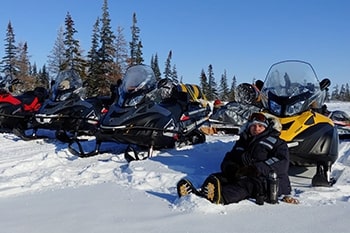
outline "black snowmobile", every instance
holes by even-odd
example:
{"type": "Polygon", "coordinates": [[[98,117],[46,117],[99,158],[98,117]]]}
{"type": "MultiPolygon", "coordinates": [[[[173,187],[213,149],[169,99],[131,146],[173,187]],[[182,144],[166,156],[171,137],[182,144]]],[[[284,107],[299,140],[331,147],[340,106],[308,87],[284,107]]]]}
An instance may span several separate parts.
{"type": "Polygon", "coordinates": [[[0,132],[11,132],[16,129],[24,130],[28,128],[28,123],[39,109],[41,105],[48,96],[47,90],[43,87],[37,87],[32,91],[27,91],[19,95],[12,95],[13,84],[14,85],[20,82],[17,79],[13,80],[9,77],[5,78],[1,78],[0,83],[0,132]]]}
{"type": "Polygon", "coordinates": [[[83,148],[83,144],[78,140],[69,145],[71,152],[81,157],[86,157],[95,155],[102,152],[101,145],[104,142],[116,142],[128,145],[125,153],[125,157],[128,161],[145,159],[151,156],[154,149],[172,148],[181,144],[193,144],[205,142],[205,136],[198,128],[207,120],[210,110],[207,106],[203,106],[201,102],[189,101],[190,93],[182,90],[183,86],[175,84],[167,79],[162,79],[157,83],[153,71],[150,67],[143,65],[137,65],[128,68],[122,80],[121,84],[117,89],[117,100],[110,106],[109,110],[102,120],[99,129],[96,133],[96,146],[94,150],[86,153],[83,148]]]}
{"type": "Polygon", "coordinates": [[[58,74],[51,88],[50,96],[42,105],[33,118],[29,136],[27,132],[22,132],[18,135],[25,139],[33,139],[46,136],[39,136],[37,132],[41,129],[51,130],[55,132],[56,138],[64,142],[69,142],[79,135],[93,135],[98,127],[99,122],[101,115],[101,109],[96,104],[85,99],[85,88],[83,87],[83,83],[78,73],[71,69],[62,71],[58,74]]]}

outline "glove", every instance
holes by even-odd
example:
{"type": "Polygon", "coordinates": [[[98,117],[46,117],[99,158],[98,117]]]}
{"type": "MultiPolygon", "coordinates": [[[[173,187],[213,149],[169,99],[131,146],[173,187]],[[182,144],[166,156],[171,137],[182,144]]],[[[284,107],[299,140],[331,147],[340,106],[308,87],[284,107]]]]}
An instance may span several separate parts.
{"type": "Polygon", "coordinates": [[[231,162],[225,162],[221,165],[221,169],[224,174],[227,178],[234,178],[236,177],[239,170],[239,165],[237,163],[231,162]]]}
{"type": "Polygon", "coordinates": [[[252,162],[251,155],[249,153],[245,152],[246,153],[243,153],[241,157],[242,163],[243,164],[246,166],[249,166],[252,162]]]}
{"type": "Polygon", "coordinates": [[[245,166],[239,169],[238,172],[238,176],[244,176],[253,177],[257,177],[261,174],[260,173],[257,168],[253,165],[248,165],[250,166],[245,166]]]}

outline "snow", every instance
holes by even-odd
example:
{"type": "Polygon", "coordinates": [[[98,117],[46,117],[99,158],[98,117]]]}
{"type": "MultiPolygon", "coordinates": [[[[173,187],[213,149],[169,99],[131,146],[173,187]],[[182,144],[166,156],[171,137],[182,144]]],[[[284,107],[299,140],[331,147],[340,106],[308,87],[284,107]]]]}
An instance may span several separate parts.
{"type": "MultiPolygon", "coordinates": [[[[116,144],[110,145],[114,147],[115,153],[106,153],[88,158],[79,158],[68,152],[67,145],[54,139],[40,139],[32,141],[24,141],[11,134],[0,134],[0,228],[2,233],[71,233],[147,232],[151,233],[200,232],[248,232],[271,233],[278,232],[291,233],[314,232],[348,232],[350,227],[348,216],[350,212],[350,141],[341,141],[339,145],[339,157],[333,167],[333,175],[341,174],[336,184],[332,188],[318,187],[310,187],[310,180],[307,175],[313,175],[314,168],[309,168],[301,175],[291,175],[294,196],[299,199],[300,205],[294,205],[281,202],[275,205],[265,203],[263,206],[256,205],[253,200],[245,200],[237,204],[225,205],[215,205],[204,199],[191,195],[181,198],[177,197],[176,182],[183,177],[189,177],[196,186],[200,186],[208,174],[218,171],[223,156],[232,146],[237,137],[228,135],[208,136],[206,143],[182,148],[156,151],[154,157],[141,161],[134,161],[128,164],[121,152],[125,146],[116,144]]],[[[350,103],[328,103],[329,110],[339,109],[350,113],[350,103]]]]}

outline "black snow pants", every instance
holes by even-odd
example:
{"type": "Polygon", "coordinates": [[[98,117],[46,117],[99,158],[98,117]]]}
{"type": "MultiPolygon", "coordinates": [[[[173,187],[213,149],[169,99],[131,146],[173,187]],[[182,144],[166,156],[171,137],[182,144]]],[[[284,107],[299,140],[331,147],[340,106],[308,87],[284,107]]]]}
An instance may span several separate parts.
{"type": "Polygon", "coordinates": [[[266,195],[266,185],[264,181],[260,178],[254,177],[249,177],[245,176],[231,180],[225,177],[223,173],[214,173],[213,175],[217,177],[220,181],[221,187],[221,195],[224,200],[224,204],[237,203],[240,201],[250,198],[256,198],[257,196],[266,195]]]}

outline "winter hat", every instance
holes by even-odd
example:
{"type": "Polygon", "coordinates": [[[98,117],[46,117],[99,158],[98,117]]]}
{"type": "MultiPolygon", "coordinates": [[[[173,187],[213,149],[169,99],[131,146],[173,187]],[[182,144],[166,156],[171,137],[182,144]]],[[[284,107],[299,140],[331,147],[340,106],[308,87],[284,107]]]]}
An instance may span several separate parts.
{"type": "Polygon", "coordinates": [[[219,107],[223,105],[223,103],[218,99],[217,98],[214,102],[214,106],[217,107],[219,107]]]}
{"type": "Polygon", "coordinates": [[[249,118],[248,125],[248,129],[251,125],[255,124],[259,124],[262,125],[266,128],[268,127],[269,123],[269,122],[264,114],[260,112],[256,112],[258,113],[252,113],[250,117],[249,118]]]}

